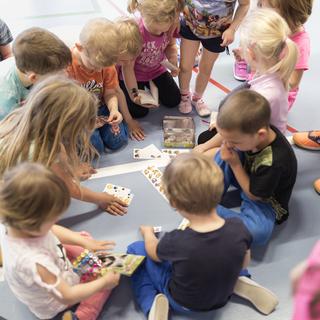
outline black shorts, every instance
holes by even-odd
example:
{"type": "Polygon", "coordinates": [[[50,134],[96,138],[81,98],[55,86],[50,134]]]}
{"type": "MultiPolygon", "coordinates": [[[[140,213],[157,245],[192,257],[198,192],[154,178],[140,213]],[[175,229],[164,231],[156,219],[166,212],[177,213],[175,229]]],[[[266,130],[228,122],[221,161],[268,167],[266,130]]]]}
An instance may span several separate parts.
{"type": "Polygon", "coordinates": [[[213,38],[205,39],[200,38],[194,34],[191,30],[186,24],[185,20],[181,18],[180,25],[180,33],[181,37],[190,40],[196,41],[200,41],[203,47],[209,51],[215,53],[219,53],[224,52],[226,48],[221,46],[221,44],[223,41],[221,36],[213,38]]]}

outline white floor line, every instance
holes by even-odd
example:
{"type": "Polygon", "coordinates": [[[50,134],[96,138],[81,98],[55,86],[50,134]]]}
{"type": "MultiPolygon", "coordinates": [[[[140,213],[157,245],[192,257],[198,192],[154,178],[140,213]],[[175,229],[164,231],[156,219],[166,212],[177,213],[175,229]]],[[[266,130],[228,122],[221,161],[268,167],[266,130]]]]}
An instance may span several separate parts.
{"type": "Polygon", "coordinates": [[[101,178],[106,177],[123,174],[134,172],[141,171],[148,166],[164,167],[165,166],[170,162],[170,159],[159,159],[155,160],[137,161],[120,165],[116,165],[114,166],[97,169],[97,173],[91,176],[90,180],[93,179],[101,178]]]}

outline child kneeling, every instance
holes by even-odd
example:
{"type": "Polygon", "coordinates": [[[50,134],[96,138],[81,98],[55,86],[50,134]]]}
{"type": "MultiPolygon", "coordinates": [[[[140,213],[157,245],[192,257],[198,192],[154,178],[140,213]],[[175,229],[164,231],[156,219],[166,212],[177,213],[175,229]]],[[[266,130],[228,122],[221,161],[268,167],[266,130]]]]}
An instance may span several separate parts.
{"type": "Polygon", "coordinates": [[[146,256],[146,261],[136,272],[132,277],[133,290],[138,303],[145,315],[149,315],[149,319],[167,319],[168,313],[168,301],[172,310],[184,313],[192,313],[192,311],[206,311],[220,308],[227,303],[233,291],[241,269],[246,266],[250,259],[248,250],[251,243],[251,236],[239,218],[225,220],[217,215],[216,208],[223,192],[223,174],[219,167],[208,158],[202,155],[182,154],[173,160],[166,168],[163,177],[163,186],[171,206],[179,211],[180,215],[191,222],[185,230],[174,230],[164,235],[159,242],[154,233],[153,228],[149,226],[141,226],[141,232],[145,242],[135,242],[128,247],[128,253],[132,253],[146,256]]]}

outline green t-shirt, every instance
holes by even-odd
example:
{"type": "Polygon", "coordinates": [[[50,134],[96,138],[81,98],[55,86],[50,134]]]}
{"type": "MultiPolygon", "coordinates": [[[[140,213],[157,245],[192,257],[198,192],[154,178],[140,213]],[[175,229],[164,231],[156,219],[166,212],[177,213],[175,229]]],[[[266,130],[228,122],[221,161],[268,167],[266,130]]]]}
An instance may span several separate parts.
{"type": "Polygon", "coordinates": [[[12,111],[21,105],[21,104],[26,98],[30,91],[30,89],[24,87],[18,76],[14,58],[12,57],[0,62],[0,120],[6,116],[12,111]]]}

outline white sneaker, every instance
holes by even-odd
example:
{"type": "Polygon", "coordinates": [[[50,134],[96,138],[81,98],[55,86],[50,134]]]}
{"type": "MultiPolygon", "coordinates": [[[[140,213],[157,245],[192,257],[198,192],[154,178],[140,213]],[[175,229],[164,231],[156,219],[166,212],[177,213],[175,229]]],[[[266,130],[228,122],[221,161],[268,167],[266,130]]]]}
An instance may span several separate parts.
{"type": "Polygon", "coordinates": [[[266,315],[270,314],[276,307],[279,303],[278,299],[275,294],[266,288],[263,287],[257,283],[245,276],[240,276],[237,281],[234,290],[234,294],[235,294],[249,301],[262,313],[266,315]]]}
{"type": "Polygon", "coordinates": [[[169,303],[167,297],[163,294],[158,294],[154,299],[152,306],[149,313],[148,320],[168,320],[169,310],[169,303]]]}

